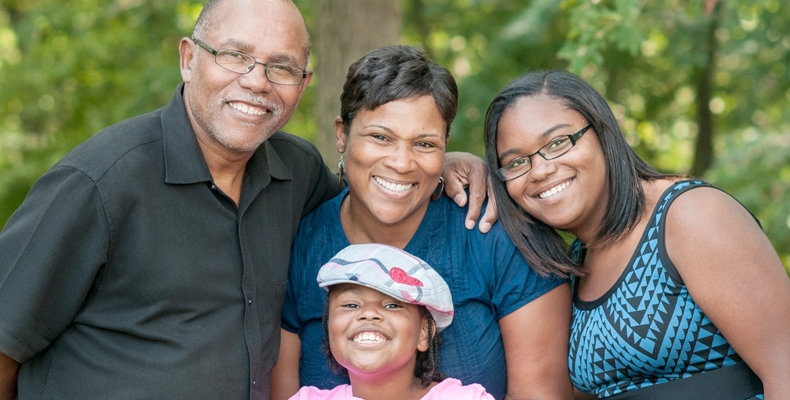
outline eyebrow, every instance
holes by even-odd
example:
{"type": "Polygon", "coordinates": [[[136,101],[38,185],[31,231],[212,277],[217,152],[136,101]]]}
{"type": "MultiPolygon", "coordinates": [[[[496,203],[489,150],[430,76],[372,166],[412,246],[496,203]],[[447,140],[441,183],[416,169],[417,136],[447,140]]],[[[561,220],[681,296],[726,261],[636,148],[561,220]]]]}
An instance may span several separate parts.
{"type": "Polygon", "coordinates": [[[244,42],[231,38],[222,42],[221,45],[222,48],[234,48],[244,52],[252,52],[252,45],[248,43],[244,42]]]}
{"type": "MultiPolygon", "coordinates": [[[[246,53],[252,56],[253,48],[251,44],[237,40],[237,39],[230,38],[221,43],[221,48],[234,48],[238,50],[246,53]]],[[[275,54],[266,61],[264,62],[269,63],[273,62],[278,63],[283,63],[295,66],[299,65],[295,58],[286,54],[278,53],[275,54]]]]}
{"type": "MultiPolygon", "coordinates": [[[[549,136],[558,129],[571,126],[571,124],[566,123],[562,123],[551,127],[542,133],[538,137],[538,141],[542,142],[549,136]]],[[[500,163],[502,159],[512,154],[516,153],[520,153],[522,152],[520,148],[513,148],[504,152],[498,156],[500,163]]]]}
{"type": "MultiPolygon", "coordinates": [[[[372,124],[360,128],[360,131],[370,128],[378,128],[384,130],[389,133],[394,133],[394,131],[390,128],[386,126],[376,124],[372,124]]],[[[439,137],[440,139],[443,135],[442,134],[434,133],[422,133],[417,136],[418,139],[421,138],[439,137]]]]}
{"type": "Polygon", "coordinates": [[[361,127],[360,131],[365,129],[372,128],[378,128],[386,131],[390,133],[393,133],[393,130],[386,126],[376,124],[372,124],[370,125],[369,125],[361,127]]]}
{"type": "Polygon", "coordinates": [[[357,285],[352,284],[338,291],[338,294],[346,292],[351,292],[355,294],[359,294],[363,292],[362,291],[361,288],[357,285]]]}

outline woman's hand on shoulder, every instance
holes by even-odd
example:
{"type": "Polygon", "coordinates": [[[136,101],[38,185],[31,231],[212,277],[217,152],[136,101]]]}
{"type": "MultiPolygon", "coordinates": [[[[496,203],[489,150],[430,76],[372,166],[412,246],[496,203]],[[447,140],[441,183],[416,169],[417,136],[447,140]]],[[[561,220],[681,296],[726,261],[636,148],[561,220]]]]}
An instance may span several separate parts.
{"type": "Polygon", "coordinates": [[[722,333],[735,350],[763,381],[766,399],[790,398],[790,340],[786,339],[790,331],[790,280],[769,240],[748,211],[728,194],[713,188],[697,188],[686,192],[676,199],[666,214],[666,245],[669,256],[694,300],[722,333]]]}
{"type": "Polygon", "coordinates": [[[485,234],[489,231],[498,218],[496,207],[491,186],[488,177],[487,166],[482,159],[469,153],[461,152],[448,152],[445,156],[445,162],[442,177],[444,181],[444,190],[446,195],[454,200],[457,205],[462,207],[466,205],[468,200],[469,205],[465,224],[467,229],[473,229],[478,218],[481,214],[486,197],[489,198],[488,206],[478,225],[478,229],[485,234]],[[469,192],[468,197],[465,190],[468,186],[469,192]]]}

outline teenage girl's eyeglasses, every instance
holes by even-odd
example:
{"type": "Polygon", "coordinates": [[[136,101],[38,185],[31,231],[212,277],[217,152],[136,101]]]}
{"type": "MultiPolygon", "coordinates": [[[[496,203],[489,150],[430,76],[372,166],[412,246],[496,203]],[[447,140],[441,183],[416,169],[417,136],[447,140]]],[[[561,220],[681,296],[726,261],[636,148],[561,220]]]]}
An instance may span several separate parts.
{"type": "Polygon", "coordinates": [[[498,169],[496,173],[499,178],[503,182],[517,178],[525,174],[531,170],[532,166],[531,157],[538,154],[546,160],[550,160],[558,158],[568,152],[576,143],[579,139],[592,125],[589,124],[573,134],[561,136],[554,139],[534,153],[514,159],[507,164],[498,169]]]}

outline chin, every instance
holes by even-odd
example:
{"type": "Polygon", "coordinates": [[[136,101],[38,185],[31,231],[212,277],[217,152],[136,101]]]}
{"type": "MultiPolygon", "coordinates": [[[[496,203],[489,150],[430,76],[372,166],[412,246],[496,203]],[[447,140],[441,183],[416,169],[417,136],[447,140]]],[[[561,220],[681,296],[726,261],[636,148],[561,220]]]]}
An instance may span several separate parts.
{"type": "Polygon", "coordinates": [[[406,220],[409,216],[397,215],[393,215],[395,216],[376,214],[374,213],[375,218],[380,224],[385,225],[395,225],[406,220]]]}

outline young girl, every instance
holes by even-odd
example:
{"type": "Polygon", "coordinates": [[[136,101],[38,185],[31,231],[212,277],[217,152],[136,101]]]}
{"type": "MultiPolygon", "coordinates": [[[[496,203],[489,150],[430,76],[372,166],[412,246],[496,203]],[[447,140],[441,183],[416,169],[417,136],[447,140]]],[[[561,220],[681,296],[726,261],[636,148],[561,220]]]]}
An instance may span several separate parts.
{"type": "Polygon", "coordinates": [[[348,375],[351,383],[338,386],[330,390],[323,390],[310,386],[302,388],[292,399],[429,399],[452,398],[456,400],[473,399],[494,399],[480,384],[463,385],[459,380],[444,377],[438,370],[438,346],[442,342],[438,333],[451,323],[454,311],[450,289],[441,276],[422,260],[397,248],[379,244],[348,245],[319,270],[317,282],[328,291],[328,300],[324,316],[324,349],[331,366],[348,375]]]}

